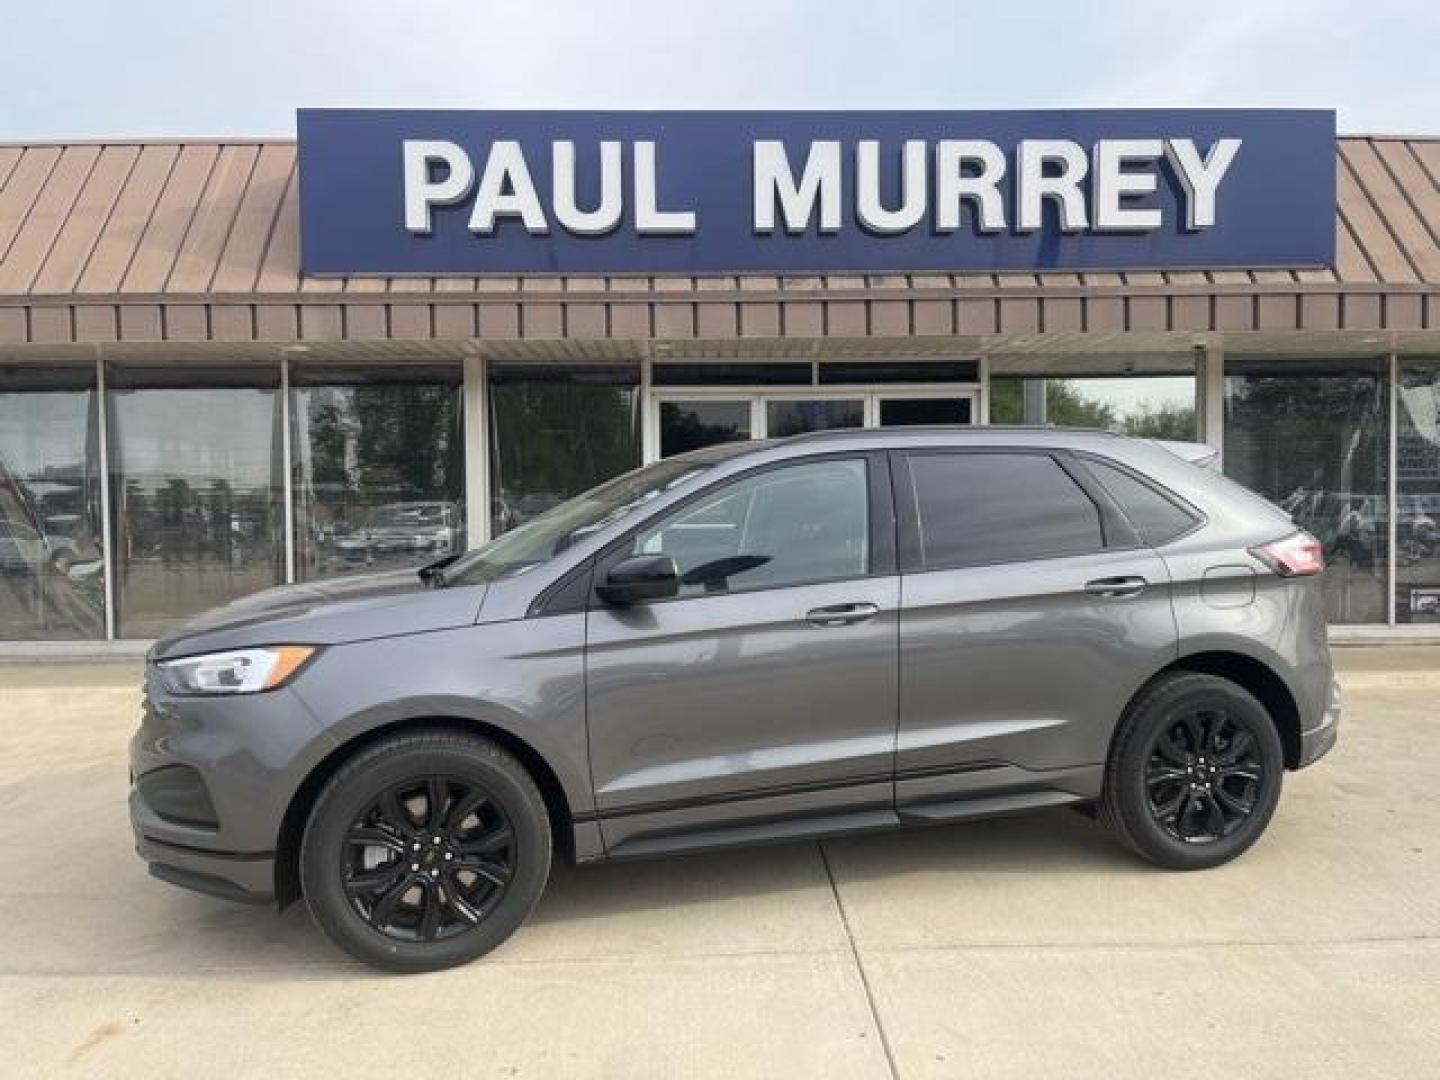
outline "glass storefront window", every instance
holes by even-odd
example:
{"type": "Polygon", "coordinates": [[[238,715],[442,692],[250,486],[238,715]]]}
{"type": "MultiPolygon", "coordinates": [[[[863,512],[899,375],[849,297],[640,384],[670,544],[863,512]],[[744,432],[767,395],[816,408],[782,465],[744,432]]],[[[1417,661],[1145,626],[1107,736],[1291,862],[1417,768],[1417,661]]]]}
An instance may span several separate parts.
{"type": "Polygon", "coordinates": [[[117,365],[109,370],[109,454],[118,637],[158,637],[188,616],[277,583],[283,579],[283,523],[278,366],[227,369],[171,364],[140,370],[117,365]]]}
{"type": "Polygon", "coordinates": [[[1440,623],[1440,359],[1400,360],[1397,398],[1396,621],[1402,623],[1440,623]]]}
{"type": "Polygon", "coordinates": [[[1278,504],[1323,543],[1329,567],[1324,578],[1328,621],[1343,624],[1383,622],[1386,618],[1387,536],[1387,480],[1386,382],[1380,362],[1317,362],[1286,360],[1226,360],[1224,462],[1227,475],[1278,504]]]}
{"type": "Polygon", "coordinates": [[[292,461],[294,474],[296,577],[309,580],[346,573],[411,566],[465,550],[463,421],[460,365],[421,365],[392,361],[382,364],[349,367],[294,364],[291,368],[292,461]]]}
{"type": "Polygon", "coordinates": [[[100,638],[104,633],[104,585],[95,368],[93,362],[81,367],[0,368],[0,640],[67,640],[100,638]]]}
{"type": "Polygon", "coordinates": [[[863,427],[864,422],[864,403],[862,399],[807,400],[773,399],[766,402],[767,434],[773,438],[823,430],[863,427]]]}
{"type": "Polygon", "coordinates": [[[879,403],[879,423],[881,427],[912,425],[967,424],[972,422],[971,402],[969,398],[882,398],[879,403]]]}
{"type": "Polygon", "coordinates": [[[751,405],[749,399],[726,400],[662,401],[659,406],[660,456],[666,457],[717,444],[751,439],[751,405]]]}
{"type": "Polygon", "coordinates": [[[638,467],[641,458],[639,369],[632,366],[553,366],[493,365],[489,376],[492,530],[496,536],[611,477],[638,467]]]}
{"type": "Polygon", "coordinates": [[[1096,428],[1134,436],[1188,441],[1199,438],[1196,407],[1196,381],[1193,375],[1132,374],[1115,377],[1051,377],[1041,378],[1002,376],[991,379],[990,419],[993,424],[1048,424],[1066,427],[1096,428]],[[1039,409],[1036,391],[1043,388],[1044,410],[1039,409]],[[1027,396],[1027,383],[1031,384],[1031,393],[1027,396]]]}

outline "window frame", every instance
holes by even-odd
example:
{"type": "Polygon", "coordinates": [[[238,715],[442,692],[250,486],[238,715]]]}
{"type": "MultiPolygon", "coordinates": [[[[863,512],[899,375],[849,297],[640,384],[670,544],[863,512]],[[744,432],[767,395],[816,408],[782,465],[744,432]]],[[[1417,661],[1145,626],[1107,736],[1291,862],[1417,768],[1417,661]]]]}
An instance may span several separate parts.
{"type": "MultiPolygon", "coordinates": [[[[715,496],[735,484],[781,469],[834,461],[864,461],[867,493],[869,564],[867,573],[850,577],[833,577],[641,602],[636,607],[712,600],[839,582],[890,576],[897,574],[898,523],[886,450],[849,450],[787,458],[758,465],[724,476],[635,522],[590,561],[587,610],[613,609],[599,595],[596,587],[612,567],[630,555],[634,539],[657,522],[684,511],[687,506],[715,496]]],[[[557,614],[573,610],[573,575],[585,575],[586,569],[580,565],[561,579],[569,587],[549,590],[555,602],[531,611],[531,615],[557,614]]]]}
{"type": "Polygon", "coordinates": [[[890,458],[899,532],[898,561],[901,574],[912,574],[1089,557],[1093,555],[1145,548],[1143,540],[1112,498],[1095,479],[1078,466],[1072,451],[1061,448],[1014,445],[992,445],[980,447],[929,446],[891,450],[890,458]],[[921,538],[918,498],[910,466],[910,458],[956,455],[1020,455],[1049,458],[1097,510],[1102,544],[1092,551],[1022,558],[966,560],[926,565],[921,538]]]}

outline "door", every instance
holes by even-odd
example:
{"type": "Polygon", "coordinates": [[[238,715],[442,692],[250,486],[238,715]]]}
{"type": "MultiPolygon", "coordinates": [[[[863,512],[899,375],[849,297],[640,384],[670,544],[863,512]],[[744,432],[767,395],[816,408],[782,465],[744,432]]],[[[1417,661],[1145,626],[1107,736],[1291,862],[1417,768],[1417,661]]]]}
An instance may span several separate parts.
{"type": "Polygon", "coordinates": [[[630,554],[669,554],[683,580],[679,596],[645,605],[591,608],[587,629],[587,705],[593,781],[607,847],[676,846],[664,837],[743,827],[771,836],[793,815],[893,821],[891,774],[897,711],[897,612],[900,582],[894,571],[894,521],[885,456],[877,454],[815,457],[762,469],[728,480],[647,524],[601,559],[596,574],[630,554]]]}
{"type": "Polygon", "coordinates": [[[897,807],[902,815],[945,816],[979,793],[1011,792],[1015,799],[1063,801],[1098,794],[1101,770],[1114,724],[1132,694],[1176,653],[1177,638],[1167,569],[1080,465],[1063,455],[1019,450],[896,453],[901,525],[901,698],[897,748],[897,807]]]}

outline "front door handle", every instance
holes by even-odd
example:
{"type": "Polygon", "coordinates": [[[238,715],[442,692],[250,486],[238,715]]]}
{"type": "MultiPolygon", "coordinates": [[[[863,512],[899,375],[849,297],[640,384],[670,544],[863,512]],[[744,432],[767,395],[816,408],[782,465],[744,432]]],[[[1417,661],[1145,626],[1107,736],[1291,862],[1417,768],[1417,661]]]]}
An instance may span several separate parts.
{"type": "Polygon", "coordinates": [[[1119,576],[1091,580],[1084,585],[1085,593],[1094,596],[1108,598],[1126,598],[1141,595],[1148,583],[1145,578],[1138,576],[1119,576]]]}
{"type": "Polygon", "coordinates": [[[835,627],[856,624],[867,620],[878,614],[879,608],[876,604],[867,602],[837,604],[813,609],[806,614],[806,621],[815,626],[822,627],[835,627]]]}

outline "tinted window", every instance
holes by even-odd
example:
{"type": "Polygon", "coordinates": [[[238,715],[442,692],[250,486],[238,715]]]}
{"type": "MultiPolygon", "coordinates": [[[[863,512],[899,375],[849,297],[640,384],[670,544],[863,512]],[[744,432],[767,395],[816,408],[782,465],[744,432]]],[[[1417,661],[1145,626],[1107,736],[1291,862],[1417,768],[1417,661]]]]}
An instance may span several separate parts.
{"type": "Polygon", "coordinates": [[[637,536],[632,551],[638,554],[668,554],[675,560],[682,579],[681,596],[783,586],[863,576],[869,569],[868,490],[864,460],[831,460],[770,470],[733,482],[649,526],[637,536]]]}
{"type": "Polygon", "coordinates": [[[1118,467],[1087,459],[1089,470],[1116,501],[1147,544],[1156,545],[1165,543],[1189,529],[1196,519],[1148,484],[1118,467]]]}
{"type": "Polygon", "coordinates": [[[1100,515],[1095,505],[1051,457],[1033,454],[952,453],[910,456],[909,463],[918,512],[921,556],[926,567],[1019,561],[1082,554],[1103,548],[1100,515]]]}

